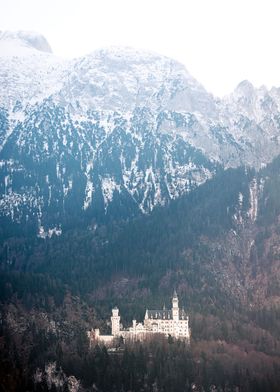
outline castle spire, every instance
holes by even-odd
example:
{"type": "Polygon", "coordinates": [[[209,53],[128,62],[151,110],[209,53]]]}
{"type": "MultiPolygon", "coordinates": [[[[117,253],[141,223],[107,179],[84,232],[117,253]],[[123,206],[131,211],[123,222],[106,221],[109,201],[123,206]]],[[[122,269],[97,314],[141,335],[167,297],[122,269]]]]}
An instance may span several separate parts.
{"type": "Polygon", "coordinates": [[[174,321],[178,322],[179,320],[179,302],[177,294],[175,289],[174,291],[172,301],[172,317],[174,321]]]}
{"type": "Polygon", "coordinates": [[[119,309],[115,306],[112,310],[111,323],[112,331],[112,335],[114,336],[118,336],[120,331],[120,322],[119,309]]]}

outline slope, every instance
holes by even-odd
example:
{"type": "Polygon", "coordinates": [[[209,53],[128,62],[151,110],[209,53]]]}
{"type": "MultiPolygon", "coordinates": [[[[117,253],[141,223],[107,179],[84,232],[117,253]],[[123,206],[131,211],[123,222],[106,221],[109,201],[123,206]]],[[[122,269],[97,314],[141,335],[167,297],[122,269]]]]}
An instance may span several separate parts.
{"type": "MultiPolygon", "coordinates": [[[[43,369],[48,361],[58,361],[68,376],[74,375],[86,383],[96,379],[99,365],[92,362],[100,353],[87,354],[85,332],[89,326],[106,328],[111,308],[117,304],[120,308],[124,325],[134,318],[142,320],[146,308],[168,304],[171,291],[176,287],[183,307],[190,313],[192,332],[192,346],[189,355],[183,346],[161,344],[145,348],[151,365],[151,351],[157,358],[156,363],[170,362],[165,351],[176,358],[188,356],[188,377],[197,383],[240,385],[250,391],[259,385],[260,390],[276,390],[280,351],[279,333],[280,319],[279,300],[280,296],[279,283],[279,216],[280,158],[259,172],[242,168],[222,171],[188,195],[172,201],[168,207],[158,207],[148,216],[138,217],[120,225],[117,221],[97,226],[94,230],[75,229],[56,237],[32,240],[10,239],[1,250],[1,311],[3,340],[7,348],[1,352],[10,358],[10,372],[15,363],[21,364],[25,373],[33,375],[37,365],[43,369]]],[[[118,381],[121,370],[112,373],[110,359],[107,365],[111,384],[118,381]]],[[[130,358],[142,359],[136,348],[130,358]]],[[[185,372],[181,369],[172,370],[179,377],[185,372]]],[[[105,351],[102,364],[109,357],[105,351]]],[[[166,368],[165,382],[169,382],[166,368]]],[[[98,386],[104,379],[97,378],[98,386]]]]}
{"type": "Polygon", "coordinates": [[[216,174],[220,167],[227,168],[242,165],[259,168],[263,166],[279,153],[279,89],[256,89],[248,82],[242,82],[230,96],[220,100],[213,97],[187,71],[183,65],[171,59],[150,52],[127,48],[105,48],[73,60],[65,61],[53,56],[45,39],[37,33],[25,32],[6,33],[0,35],[0,81],[1,91],[0,104],[0,178],[0,219],[3,230],[2,240],[15,235],[28,235],[44,238],[60,234],[74,227],[94,227],[112,219],[121,221],[149,213],[157,206],[167,205],[170,201],[190,192],[216,174]]]}

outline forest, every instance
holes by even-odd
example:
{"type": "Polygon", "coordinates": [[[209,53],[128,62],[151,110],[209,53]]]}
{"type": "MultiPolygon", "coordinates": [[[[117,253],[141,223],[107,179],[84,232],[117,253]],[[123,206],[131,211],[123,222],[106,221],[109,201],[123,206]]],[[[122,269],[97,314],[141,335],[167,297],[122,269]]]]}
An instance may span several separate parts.
{"type": "Polygon", "coordinates": [[[278,220],[280,209],[279,193],[280,189],[279,159],[258,174],[245,168],[231,169],[221,173],[192,192],[164,208],[158,208],[149,216],[136,217],[130,222],[113,220],[92,230],[79,228],[67,231],[61,236],[42,240],[25,234],[2,236],[0,246],[0,377],[2,391],[73,391],[73,381],[80,391],[278,391],[280,383],[280,337],[279,278],[280,230],[278,220]],[[156,308],[168,303],[175,287],[183,305],[189,314],[192,333],[191,345],[169,338],[131,344],[120,342],[115,352],[98,345],[90,349],[86,333],[89,329],[98,327],[108,333],[111,308],[117,304],[125,327],[135,318],[142,321],[146,308],[156,308]],[[250,185],[254,179],[263,186],[259,198],[257,221],[249,219],[250,199],[250,185]],[[243,196],[243,204],[239,203],[240,192],[243,196]]]}

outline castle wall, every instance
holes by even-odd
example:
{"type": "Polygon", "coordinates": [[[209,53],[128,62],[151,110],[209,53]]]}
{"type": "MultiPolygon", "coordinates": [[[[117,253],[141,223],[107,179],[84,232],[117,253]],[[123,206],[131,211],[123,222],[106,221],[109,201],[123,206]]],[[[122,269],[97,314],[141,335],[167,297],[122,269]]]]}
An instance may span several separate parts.
{"type": "Polygon", "coordinates": [[[176,337],[183,337],[188,338],[190,337],[190,333],[189,329],[188,320],[181,320],[175,321],[175,320],[153,319],[145,319],[144,324],[145,327],[147,331],[150,331],[156,333],[162,333],[166,335],[166,336],[170,335],[176,337]]]}

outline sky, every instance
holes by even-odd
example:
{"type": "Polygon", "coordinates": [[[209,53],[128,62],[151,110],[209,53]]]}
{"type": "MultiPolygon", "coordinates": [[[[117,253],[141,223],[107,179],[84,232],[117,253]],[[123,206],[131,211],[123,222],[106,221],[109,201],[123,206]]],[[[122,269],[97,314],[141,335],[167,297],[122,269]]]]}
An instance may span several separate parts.
{"type": "Polygon", "coordinates": [[[250,81],[257,87],[263,85],[280,87],[280,53],[279,49],[280,31],[280,0],[126,0],[0,0],[0,30],[31,30],[40,32],[46,37],[56,55],[64,57],[77,57],[104,46],[121,45],[150,50],[173,58],[184,64],[189,72],[209,91],[219,97],[231,92],[244,78],[250,81]]]}

